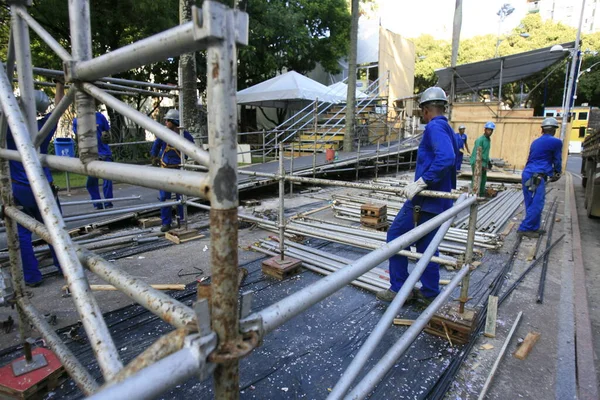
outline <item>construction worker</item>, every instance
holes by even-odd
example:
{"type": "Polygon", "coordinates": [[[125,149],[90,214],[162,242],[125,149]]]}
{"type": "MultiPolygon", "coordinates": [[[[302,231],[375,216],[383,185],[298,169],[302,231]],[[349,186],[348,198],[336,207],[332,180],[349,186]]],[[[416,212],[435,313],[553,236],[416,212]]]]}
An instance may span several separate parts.
{"type": "MultiPolygon", "coordinates": [[[[97,111],[95,114],[96,120],[97,142],[99,160],[110,162],[112,162],[112,152],[109,146],[110,130],[110,126],[103,114],[97,111]]],[[[86,183],[86,187],[91,197],[91,200],[102,200],[99,190],[99,178],[88,176],[86,183]]],[[[113,180],[103,179],[103,193],[105,199],[113,199],[113,180]]],[[[100,202],[93,203],[94,208],[99,209],[106,209],[114,207],[111,201],[105,201],[104,203],[100,202]]],[[[73,131],[77,136],[77,117],[73,121],[73,131]]]]}
{"type": "MultiPolygon", "coordinates": [[[[153,158],[153,164],[159,164],[161,168],[170,168],[179,169],[181,162],[181,152],[159,138],[157,138],[153,145],[150,153],[153,158]]],[[[179,112],[177,109],[171,109],[166,114],[164,119],[166,127],[178,134],[180,125],[179,112]]],[[[171,229],[172,217],[171,207],[165,207],[161,209],[161,216],[162,222],[161,231],[166,232],[171,229]]],[[[159,201],[163,202],[171,198],[171,193],[161,190],[159,193],[159,201]]],[[[184,220],[183,206],[179,205],[177,208],[180,221],[184,220]]],[[[193,143],[193,139],[189,132],[184,131],[184,137],[193,143]]],[[[179,194],[175,194],[177,201],[182,197],[179,194]]]]}
{"type": "MultiPolygon", "coordinates": [[[[16,205],[22,208],[23,212],[41,222],[43,220],[28,178],[22,163],[18,161],[9,161],[13,195],[16,205]]],[[[31,287],[36,287],[42,284],[43,278],[38,266],[38,261],[35,256],[32,243],[32,233],[18,223],[17,227],[25,284],[31,287]]],[[[37,113],[43,116],[38,122],[38,130],[42,128],[52,113],[45,114],[51,100],[43,91],[35,90],[34,95],[37,113]]],[[[40,154],[47,154],[49,144],[56,131],[56,125],[54,125],[40,146],[40,154]]],[[[56,81],[55,106],[64,97],[64,83],[56,81]]],[[[44,172],[57,200],[57,188],[53,183],[53,179],[49,168],[44,166],[44,172]]],[[[11,131],[7,129],[7,150],[18,150],[11,131]]],[[[61,271],[60,265],[52,246],[49,247],[56,267],[61,271]]]]}
{"type": "Polygon", "coordinates": [[[475,141],[473,149],[471,153],[470,162],[473,176],[471,185],[473,185],[475,174],[475,166],[478,148],[481,148],[482,165],[480,186],[479,191],[479,197],[486,197],[486,192],[487,170],[492,167],[490,159],[491,139],[490,140],[495,128],[495,124],[492,122],[487,122],[484,127],[484,134],[475,141]]]}
{"type": "MultiPolygon", "coordinates": [[[[418,196],[417,194],[425,189],[448,192],[456,188],[456,179],[455,166],[458,149],[453,130],[444,114],[448,101],[445,93],[440,87],[431,87],[424,91],[420,99],[419,105],[422,111],[424,120],[427,124],[418,148],[416,164],[415,181],[405,187],[403,192],[407,200],[387,232],[387,242],[390,242],[446,210],[452,207],[453,201],[449,199],[435,198],[418,196]]],[[[404,256],[395,255],[389,259],[390,288],[377,293],[377,299],[391,302],[408,277],[408,259],[404,256]]],[[[439,293],[439,264],[430,261],[421,278],[422,288],[412,293],[408,300],[417,300],[428,305],[439,293]]],[[[415,243],[418,252],[423,253],[430,243],[438,229],[434,229],[415,243]]]]}
{"type": "Polygon", "coordinates": [[[461,170],[461,168],[464,156],[464,149],[468,153],[470,153],[467,141],[468,138],[465,132],[466,128],[464,125],[459,125],[459,132],[455,134],[456,142],[457,140],[457,145],[459,150],[456,159],[456,170],[458,174],[461,170]]]}
{"type": "Polygon", "coordinates": [[[526,236],[532,238],[536,238],[545,232],[540,229],[542,211],[544,207],[545,197],[545,183],[547,178],[552,182],[556,181],[561,177],[562,163],[562,150],[563,142],[559,139],[554,137],[559,126],[557,119],[550,117],[543,120],[542,125],[542,136],[534,141],[531,145],[527,162],[522,174],[522,187],[526,214],[518,230],[519,236],[526,236]]]}

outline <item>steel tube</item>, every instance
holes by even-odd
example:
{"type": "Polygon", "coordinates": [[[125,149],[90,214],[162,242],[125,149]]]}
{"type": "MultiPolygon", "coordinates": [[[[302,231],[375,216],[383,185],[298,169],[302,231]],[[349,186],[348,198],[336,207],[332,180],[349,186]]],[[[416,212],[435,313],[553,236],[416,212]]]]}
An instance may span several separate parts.
{"type": "Polygon", "coordinates": [[[348,395],[347,398],[352,399],[363,399],[372,391],[417,337],[429,321],[448,298],[452,292],[459,284],[462,278],[468,275],[470,269],[470,265],[465,265],[454,277],[444,289],[426,309],[421,314],[405,332],[400,339],[396,342],[373,368],[354,388],[348,395]]]}
{"type": "Polygon", "coordinates": [[[91,219],[91,218],[107,216],[133,212],[144,211],[163,208],[166,207],[171,207],[177,205],[182,204],[182,200],[177,200],[179,201],[162,202],[146,204],[138,206],[119,209],[114,209],[107,211],[102,211],[78,215],[68,216],[64,216],[63,218],[65,222],[69,222],[74,221],[91,219]]]}
{"type": "MultiPolygon", "coordinates": [[[[156,168],[147,166],[99,161],[92,161],[84,166],[81,161],[75,158],[46,155],[39,155],[39,160],[43,166],[47,166],[53,169],[118,181],[124,183],[193,196],[205,198],[206,194],[209,190],[207,174],[176,169],[156,168]]],[[[23,159],[17,151],[0,149],[0,158],[18,161],[23,159]]]]}
{"type": "MultiPolygon", "coordinates": [[[[452,218],[443,223],[423,254],[423,256],[417,263],[391,303],[359,350],[353,358],[350,364],[344,372],[329,395],[328,399],[341,399],[350,388],[352,383],[360,373],[387,331],[392,324],[393,320],[404,304],[407,299],[412,293],[413,289],[428,265],[431,259],[452,223],[454,218],[452,218]]],[[[464,197],[457,201],[456,203],[464,201],[464,197]]]]}
{"type": "MultiPolygon", "coordinates": [[[[162,292],[154,289],[147,283],[131,275],[99,256],[84,248],[76,242],[71,245],[79,260],[100,278],[119,289],[129,297],[165,321],[177,327],[189,328],[195,324],[196,319],[193,310],[162,292]]],[[[49,243],[53,243],[49,230],[41,223],[13,207],[7,207],[5,210],[6,214],[30,231],[34,232],[49,243]]]]}
{"type": "Polygon", "coordinates": [[[14,45],[17,64],[17,68],[20,97],[24,118],[28,133],[32,139],[37,132],[36,109],[34,95],[34,90],[33,77],[31,73],[32,66],[29,30],[23,19],[20,17],[16,11],[17,6],[13,5],[11,7],[12,16],[11,23],[11,28],[14,35],[14,45]]]}
{"type": "Polygon", "coordinates": [[[175,97],[175,95],[168,93],[156,92],[143,89],[136,88],[129,86],[122,85],[100,81],[95,81],[94,85],[108,89],[114,89],[114,91],[124,91],[133,95],[138,94],[142,94],[147,96],[162,97],[175,97]]]}
{"type": "MultiPolygon", "coordinates": [[[[80,200],[82,201],[77,201],[65,202],[61,201],[61,207],[78,205],[87,204],[98,202],[97,200],[80,200]]],[[[135,196],[128,197],[112,198],[108,198],[104,199],[104,201],[111,202],[117,202],[133,200],[137,200],[141,199],[141,196],[137,195],[133,195],[135,196]]]]}
{"type": "MultiPolygon", "coordinates": [[[[238,302],[238,217],[237,208],[239,204],[238,192],[237,135],[237,106],[236,101],[237,63],[235,35],[235,23],[232,12],[226,10],[221,21],[224,37],[209,46],[206,56],[207,68],[207,89],[209,94],[207,111],[210,156],[209,173],[212,184],[209,196],[211,206],[210,215],[210,240],[212,271],[212,296],[211,325],[218,338],[217,354],[229,354],[242,346],[239,325],[238,302]]],[[[237,399],[239,395],[239,361],[235,356],[230,359],[218,364],[213,374],[214,396],[219,399],[237,399]]],[[[205,6],[214,2],[204,1],[205,6]]]]}
{"type": "Polygon", "coordinates": [[[15,12],[28,24],[31,29],[35,31],[38,36],[50,47],[52,51],[62,59],[62,61],[67,61],[71,59],[71,54],[54,39],[51,34],[46,31],[34,18],[30,16],[24,8],[20,6],[13,6],[12,8],[13,12],[15,12]]]}
{"type": "Polygon", "coordinates": [[[449,219],[456,215],[476,201],[476,197],[470,197],[460,204],[456,205],[394,240],[384,245],[337,272],[252,315],[248,319],[257,318],[262,319],[263,331],[267,333],[275,329],[303,311],[322,300],[375,266],[388,259],[402,249],[410,245],[449,219]]]}
{"type": "Polygon", "coordinates": [[[198,203],[194,201],[189,200],[185,200],[187,205],[202,209],[206,210],[210,210],[210,206],[204,204],[198,203]]]}
{"type": "Polygon", "coordinates": [[[160,139],[182,151],[200,164],[205,166],[209,166],[209,154],[194,144],[183,137],[175,133],[165,126],[134,109],[125,103],[106,93],[101,89],[89,83],[83,83],[81,86],[83,90],[99,100],[103,103],[139,125],[139,126],[152,132],[160,139]]]}
{"type": "Polygon", "coordinates": [[[92,394],[98,390],[99,386],[95,380],[67,347],[59,336],[55,332],[38,310],[24,297],[20,297],[17,301],[18,308],[24,312],[27,317],[29,322],[38,330],[48,345],[59,359],[71,378],[72,378],[83,393],[88,396],[92,394]]]}
{"type": "Polygon", "coordinates": [[[39,147],[44,140],[47,136],[58,123],[61,117],[73,102],[75,97],[75,90],[69,90],[52,111],[50,115],[42,127],[35,136],[33,141],[36,148],[39,147]]]}
{"type": "Polygon", "coordinates": [[[284,158],[283,145],[280,141],[279,146],[279,173],[280,177],[279,182],[279,212],[278,216],[279,240],[279,250],[280,260],[283,261],[285,256],[284,252],[285,238],[285,210],[284,205],[285,177],[284,158]]]}
{"type": "Polygon", "coordinates": [[[57,256],[72,293],[77,310],[105,377],[112,377],[122,367],[116,348],[103,318],[102,313],[90,289],[82,267],[72,246],[72,242],[43,170],[37,154],[21,115],[17,102],[12,93],[12,88],[5,74],[1,70],[0,77],[0,103],[6,116],[18,150],[21,155],[21,161],[28,177],[32,191],[36,194],[36,201],[42,215],[44,222],[48,227],[54,245],[58,249],[57,256]]]}
{"type": "Polygon", "coordinates": [[[185,347],[184,348],[139,371],[125,380],[110,386],[88,398],[91,400],[107,400],[154,399],[160,396],[164,392],[177,385],[184,382],[190,378],[199,374],[200,370],[204,365],[197,350],[185,347]]]}

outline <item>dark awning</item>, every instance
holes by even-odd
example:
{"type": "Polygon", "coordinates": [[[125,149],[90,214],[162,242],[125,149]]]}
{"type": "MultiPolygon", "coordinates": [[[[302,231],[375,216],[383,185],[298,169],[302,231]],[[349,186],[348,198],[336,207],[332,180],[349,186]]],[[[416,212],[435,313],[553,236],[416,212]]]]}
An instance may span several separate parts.
{"type": "MultiPolygon", "coordinates": [[[[456,72],[455,93],[461,93],[488,88],[499,87],[501,77],[503,84],[519,81],[544,69],[567,57],[570,53],[566,51],[560,51],[550,52],[551,47],[547,47],[530,51],[468,64],[459,65],[454,68],[456,72]]],[[[451,86],[453,71],[453,67],[435,70],[438,77],[437,86],[449,91],[451,86]]],[[[574,42],[560,44],[565,49],[574,49],[574,42]]]]}

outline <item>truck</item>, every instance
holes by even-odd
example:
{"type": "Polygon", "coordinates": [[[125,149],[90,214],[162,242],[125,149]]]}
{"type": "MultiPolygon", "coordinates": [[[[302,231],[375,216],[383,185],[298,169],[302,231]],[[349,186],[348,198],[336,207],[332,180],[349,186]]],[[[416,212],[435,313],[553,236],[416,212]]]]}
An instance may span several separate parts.
{"type": "Polygon", "coordinates": [[[584,202],[588,217],[600,217],[600,167],[597,166],[600,162],[600,129],[596,128],[585,138],[582,147],[582,164],[581,168],[582,184],[585,189],[585,202],[584,202]]]}

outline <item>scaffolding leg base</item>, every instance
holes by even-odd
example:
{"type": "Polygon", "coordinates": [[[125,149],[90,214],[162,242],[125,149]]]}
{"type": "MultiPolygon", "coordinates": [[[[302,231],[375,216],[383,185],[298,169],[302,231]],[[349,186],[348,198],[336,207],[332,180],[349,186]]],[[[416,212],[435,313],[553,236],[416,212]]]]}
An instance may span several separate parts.
{"type": "Polygon", "coordinates": [[[262,262],[262,271],[264,274],[279,280],[283,280],[300,272],[300,268],[302,264],[302,261],[297,259],[286,256],[282,260],[280,256],[276,256],[262,262]]]}

